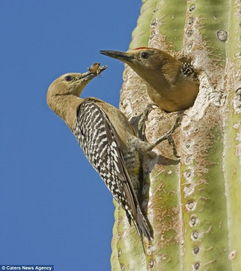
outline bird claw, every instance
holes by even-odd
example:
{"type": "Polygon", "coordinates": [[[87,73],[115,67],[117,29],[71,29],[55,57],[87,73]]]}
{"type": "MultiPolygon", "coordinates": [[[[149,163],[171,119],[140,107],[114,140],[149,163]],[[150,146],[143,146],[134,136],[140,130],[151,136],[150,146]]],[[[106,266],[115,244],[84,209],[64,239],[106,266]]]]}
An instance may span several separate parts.
{"type": "Polygon", "coordinates": [[[177,153],[175,142],[172,136],[172,135],[179,126],[180,126],[183,115],[184,114],[179,114],[175,122],[175,123],[171,129],[165,134],[156,140],[156,142],[150,145],[147,150],[150,151],[159,144],[163,141],[168,140],[169,144],[172,145],[173,149],[173,153],[175,157],[180,158],[180,157],[177,153]]]}
{"type": "Polygon", "coordinates": [[[172,136],[173,135],[169,135],[167,140],[168,140],[169,145],[171,145],[173,149],[173,155],[177,158],[179,159],[180,157],[180,155],[178,155],[175,142],[172,136]]]}

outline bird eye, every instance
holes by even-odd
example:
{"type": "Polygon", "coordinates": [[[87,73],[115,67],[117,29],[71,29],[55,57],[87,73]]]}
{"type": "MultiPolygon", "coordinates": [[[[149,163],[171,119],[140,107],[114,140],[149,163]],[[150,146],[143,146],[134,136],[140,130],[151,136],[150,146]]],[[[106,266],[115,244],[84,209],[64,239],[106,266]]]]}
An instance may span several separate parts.
{"type": "Polygon", "coordinates": [[[68,75],[67,76],[66,75],[64,79],[67,81],[70,81],[74,78],[72,76],[68,75]]]}
{"type": "Polygon", "coordinates": [[[142,58],[147,59],[149,57],[149,53],[145,52],[142,52],[141,55],[142,58]]]}

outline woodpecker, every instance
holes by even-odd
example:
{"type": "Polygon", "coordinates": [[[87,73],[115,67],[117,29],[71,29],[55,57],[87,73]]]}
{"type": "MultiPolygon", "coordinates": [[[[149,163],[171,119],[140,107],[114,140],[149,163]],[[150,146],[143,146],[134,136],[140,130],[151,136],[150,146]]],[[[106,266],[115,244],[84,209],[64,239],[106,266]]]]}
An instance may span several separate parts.
{"type": "Polygon", "coordinates": [[[192,106],[199,91],[199,82],[196,73],[189,60],[178,60],[167,53],[158,49],[145,47],[140,47],[126,52],[106,50],[99,51],[100,53],[110,57],[115,58],[127,64],[147,83],[148,87],[147,91],[150,99],[162,109],[167,112],[171,112],[184,110],[192,106]]]}
{"type": "Polygon", "coordinates": [[[83,99],[79,97],[86,85],[95,77],[107,68],[95,62],[87,72],[83,73],[68,73],[60,76],[50,84],[47,94],[47,103],[52,110],[61,118],[62,118],[74,134],[83,150],[90,163],[99,174],[112,194],[114,199],[120,204],[125,211],[129,222],[133,222],[141,238],[145,235],[150,241],[152,234],[151,229],[141,209],[136,190],[139,190],[139,184],[135,183],[133,175],[139,172],[140,162],[138,152],[134,149],[142,145],[140,140],[136,137],[133,129],[124,115],[115,107],[97,98],[87,98],[83,99]]]}

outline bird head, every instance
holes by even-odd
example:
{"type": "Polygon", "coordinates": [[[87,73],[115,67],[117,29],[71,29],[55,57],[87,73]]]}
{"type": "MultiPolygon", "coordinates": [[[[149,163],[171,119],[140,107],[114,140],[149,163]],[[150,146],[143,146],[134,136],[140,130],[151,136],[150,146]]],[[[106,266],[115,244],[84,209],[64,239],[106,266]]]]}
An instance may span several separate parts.
{"type": "Polygon", "coordinates": [[[104,50],[100,51],[100,53],[110,57],[115,58],[127,64],[140,75],[144,73],[150,72],[154,72],[161,69],[164,65],[171,62],[176,60],[173,57],[166,53],[158,49],[145,47],[141,47],[125,52],[118,51],[104,50]]]}
{"type": "Polygon", "coordinates": [[[96,63],[91,66],[87,72],[83,73],[67,73],[62,75],[53,81],[50,85],[48,89],[47,96],[47,103],[50,108],[59,116],[64,119],[67,125],[72,129],[74,125],[76,116],[76,111],[81,100],[79,97],[87,84],[94,78],[107,68],[106,66],[102,66],[98,63],[96,63]]]}
{"type": "Polygon", "coordinates": [[[67,73],[62,75],[53,81],[50,85],[48,89],[47,98],[55,96],[72,95],[79,97],[86,85],[95,77],[107,68],[106,66],[100,66],[98,63],[98,67],[95,69],[89,68],[89,71],[88,71],[84,73],[67,73]]]}

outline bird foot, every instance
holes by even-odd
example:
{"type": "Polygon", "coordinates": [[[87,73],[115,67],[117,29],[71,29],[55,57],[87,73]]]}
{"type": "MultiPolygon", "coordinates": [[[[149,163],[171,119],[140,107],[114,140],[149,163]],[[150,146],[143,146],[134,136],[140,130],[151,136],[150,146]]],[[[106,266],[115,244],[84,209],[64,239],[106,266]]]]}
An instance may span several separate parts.
{"type": "Polygon", "coordinates": [[[149,145],[146,149],[147,152],[151,151],[151,150],[163,141],[168,140],[168,142],[171,146],[172,144],[173,152],[174,156],[178,158],[180,158],[180,157],[177,153],[176,146],[175,142],[172,136],[172,135],[179,126],[180,126],[182,118],[183,118],[183,114],[181,111],[177,117],[175,123],[171,129],[166,133],[159,138],[153,143],[149,145]]]}
{"type": "Polygon", "coordinates": [[[132,125],[136,132],[138,137],[139,138],[143,141],[147,141],[145,134],[146,126],[145,121],[146,123],[149,113],[157,106],[154,104],[148,104],[144,111],[144,112],[137,116],[131,118],[129,122],[130,122],[131,126],[132,125]]]}

